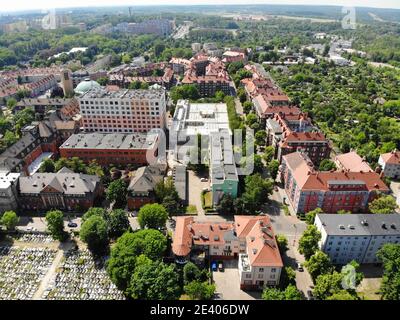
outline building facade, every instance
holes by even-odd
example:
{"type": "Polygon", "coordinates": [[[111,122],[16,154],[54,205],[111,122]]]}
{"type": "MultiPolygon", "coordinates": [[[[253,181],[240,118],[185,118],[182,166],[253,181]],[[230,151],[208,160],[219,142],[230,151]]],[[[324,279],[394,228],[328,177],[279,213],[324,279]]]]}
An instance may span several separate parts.
{"type": "Polygon", "coordinates": [[[79,99],[80,109],[82,117],[83,126],[86,131],[103,133],[117,132],[122,133],[145,132],[158,128],[165,129],[166,125],[166,104],[165,91],[161,89],[137,90],[122,90],[110,92],[102,88],[94,88],[82,95],[79,99]]]}
{"type": "Polygon", "coordinates": [[[104,192],[99,177],[94,175],[77,174],[68,169],[64,168],[56,173],[36,173],[29,177],[21,177],[19,185],[19,205],[22,210],[41,210],[45,211],[53,209],[59,209],[65,211],[85,211],[94,206],[95,200],[104,192]]]}
{"type": "Polygon", "coordinates": [[[400,152],[396,150],[392,151],[392,152],[380,155],[378,162],[382,169],[384,176],[395,179],[399,179],[400,177],[400,152]]]}
{"type": "Polygon", "coordinates": [[[0,215],[6,211],[10,211],[10,210],[14,211],[18,208],[17,191],[17,186],[19,181],[20,173],[0,172],[0,215]]]}
{"type": "Polygon", "coordinates": [[[146,134],[137,133],[133,134],[113,133],[86,133],[82,134],[75,134],[68,138],[60,147],[60,156],[66,158],[77,157],[88,163],[95,159],[99,165],[108,166],[112,164],[117,165],[146,165],[155,160],[158,155],[158,151],[159,135],[150,133],[146,134]]]}
{"type": "Polygon", "coordinates": [[[314,170],[311,160],[304,153],[294,152],[283,157],[280,169],[281,179],[284,185],[288,200],[296,213],[301,214],[306,213],[317,208],[321,208],[325,213],[336,213],[341,210],[349,211],[353,213],[364,213],[368,212],[368,204],[374,200],[381,193],[388,194],[390,190],[380,178],[379,174],[372,172],[346,172],[342,171],[334,172],[319,172],[314,170]]]}
{"type": "Polygon", "coordinates": [[[385,244],[389,243],[396,244],[400,243],[400,215],[396,214],[379,215],[367,214],[350,215],[352,214],[340,215],[318,214],[315,220],[315,224],[322,236],[319,246],[321,250],[329,256],[333,264],[346,264],[353,260],[361,264],[380,263],[376,255],[379,249],[385,244]]]}

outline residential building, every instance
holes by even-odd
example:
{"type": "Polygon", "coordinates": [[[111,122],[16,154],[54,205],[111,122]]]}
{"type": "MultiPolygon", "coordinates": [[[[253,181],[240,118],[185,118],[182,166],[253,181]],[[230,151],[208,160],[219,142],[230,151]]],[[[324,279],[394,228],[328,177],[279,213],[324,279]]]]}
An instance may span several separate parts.
{"type": "Polygon", "coordinates": [[[373,172],[373,171],[365,159],[366,158],[361,158],[355,151],[351,151],[351,152],[344,154],[337,155],[335,158],[335,163],[339,171],[340,170],[355,172],[373,172]]]}
{"type": "Polygon", "coordinates": [[[172,25],[170,21],[166,19],[154,19],[150,20],[146,20],[142,22],[138,23],[129,23],[125,22],[117,24],[117,26],[113,28],[116,31],[132,34],[153,34],[161,36],[167,36],[172,33],[172,25]]]}
{"type": "Polygon", "coordinates": [[[399,179],[400,177],[400,151],[394,150],[392,152],[380,155],[378,162],[382,169],[384,176],[395,179],[399,179]]]}
{"type": "Polygon", "coordinates": [[[165,90],[161,89],[135,90],[122,90],[110,92],[102,88],[93,88],[79,97],[79,101],[82,118],[83,126],[86,131],[95,132],[117,132],[122,133],[145,132],[158,128],[165,129],[166,125],[166,103],[165,90]]]}
{"type": "Polygon", "coordinates": [[[279,284],[281,271],[283,265],[270,220],[267,216],[235,216],[235,223],[208,223],[195,221],[193,217],[177,217],[175,232],[173,237],[172,250],[175,256],[177,263],[183,264],[190,260],[196,261],[196,256],[204,252],[208,259],[238,259],[240,286],[241,290],[257,290],[262,289],[264,285],[275,286],[279,284]]]}
{"type": "Polygon", "coordinates": [[[75,173],[65,167],[56,173],[36,173],[28,177],[21,177],[19,185],[19,204],[21,209],[26,210],[37,210],[44,211],[52,209],[59,209],[65,211],[85,211],[94,206],[95,200],[102,194],[103,190],[99,176],[75,173]]]}
{"type": "Polygon", "coordinates": [[[400,244],[400,215],[396,214],[387,214],[383,215],[377,214],[360,214],[354,215],[350,214],[340,215],[318,214],[315,219],[315,224],[317,228],[321,233],[322,237],[319,243],[319,248],[330,257],[332,263],[342,265],[346,264],[353,260],[361,264],[381,263],[376,255],[380,248],[385,244],[391,243],[396,244],[400,244]]]}
{"type": "Polygon", "coordinates": [[[321,208],[325,213],[336,213],[340,210],[349,211],[353,213],[363,213],[368,212],[368,204],[375,199],[379,193],[389,194],[389,189],[380,178],[380,175],[374,172],[319,172],[314,169],[311,161],[305,153],[295,152],[283,156],[280,169],[281,175],[281,180],[284,184],[288,200],[296,213],[301,214],[306,213],[317,208],[321,208]]]}
{"type": "Polygon", "coordinates": [[[60,147],[60,156],[66,158],[77,157],[88,163],[93,160],[103,166],[108,166],[112,164],[117,165],[146,165],[150,162],[154,161],[158,154],[159,134],[150,133],[146,134],[140,133],[127,134],[121,133],[83,133],[81,134],[75,134],[68,138],[60,147]]]}
{"type": "Polygon", "coordinates": [[[210,159],[209,166],[213,206],[217,206],[224,195],[230,195],[233,199],[238,197],[239,179],[234,156],[232,144],[232,139],[229,130],[220,130],[219,132],[210,134],[209,149],[210,159]]]}
{"type": "Polygon", "coordinates": [[[142,167],[136,170],[133,175],[130,182],[128,189],[128,193],[127,200],[129,210],[139,210],[143,206],[147,204],[156,202],[156,198],[154,190],[157,184],[164,180],[165,173],[166,169],[164,166],[156,165],[149,165],[151,166],[142,167]]]}
{"type": "Polygon", "coordinates": [[[6,211],[10,211],[10,210],[14,211],[18,208],[17,191],[17,187],[20,175],[20,173],[13,173],[1,171],[0,174],[0,215],[6,211]]]}

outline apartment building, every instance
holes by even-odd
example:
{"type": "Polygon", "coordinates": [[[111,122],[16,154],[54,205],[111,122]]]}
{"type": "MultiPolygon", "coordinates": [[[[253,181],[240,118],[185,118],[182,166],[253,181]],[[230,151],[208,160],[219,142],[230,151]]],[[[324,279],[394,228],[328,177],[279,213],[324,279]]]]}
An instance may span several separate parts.
{"type": "Polygon", "coordinates": [[[396,244],[400,243],[400,215],[396,214],[389,214],[383,215],[375,214],[363,214],[353,215],[349,214],[343,215],[317,214],[315,224],[322,236],[319,246],[321,250],[329,256],[333,264],[346,264],[353,260],[363,264],[380,263],[376,255],[379,250],[384,244],[391,243],[396,244]]]}
{"type": "Polygon", "coordinates": [[[176,229],[173,237],[172,250],[175,256],[177,263],[182,264],[194,259],[199,254],[203,253],[211,259],[238,259],[238,269],[240,280],[239,286],[243,290],[255,290],[262,289],[264,285],[275,286],[279,284],[281,272],[283,265],[270,220],[267,216],[235,216],[235,223],[208,223],[195,221],[193,217],[178,217],[176,223],[176,229]]]}
{"type": "Polygon", "coordinates": [[[82,118],[83,126],[86,131],[93,132],[107,133],[116,132],[122,133],[145,132],[158,128],[165,129],[166,123],[166,103],[165,90],[161,89],[137,90],[121,90],[110,92],[103,88],[93,88],[79,97],[79,101],[82,118]]]}
{"type": "Polygon", "coordinates": [[[380,155],[378,162],[382,169],[384,176],[391,178],[396,179],[400,178],[400,151],[394,150],[392,152],[380,155]]]}
{"type": "Polygon", "coordinates": [[[368,212],[368,204],[375,199],[379,193],[389,194],[389,189],[380,178],[379,174],[372,172],[348,172],[344,171],[332,172],[319,172],[314,170],[312,162],[305,153],[295,152],[290,154],[283,156],[280,170],[281,176],[281,180],[284,184],[288,200],[296,213],[306,213],[317,208],[321,208],[325,213],[336,213],[340,210],[345,210],[354,213],[364,213],[368,212]]]}
{"type": "Polygon", "coordinates": [[[335,163],[338,169],[341,170],[349,171],[354,172],[373,172],[372,168],[369,165],[365,159],[360,157],[355,151],[351,151],[351,152],[343,154],[337,155],[335,158],[335,163]]]}
{"type": "Polygon", "coordinates": [[[154,161],[158,154],[159,134],[147,133],[149,134],[137,133],[132,134],[116,133],[85,133],[81,134],[75,134],[68,138],[60,147],[60,156],[66,158],[77,157],[88,163],[95,159],[100,165],[107,166],[112,164],[117,165],[146,165],[150,162],[154,161]]]}

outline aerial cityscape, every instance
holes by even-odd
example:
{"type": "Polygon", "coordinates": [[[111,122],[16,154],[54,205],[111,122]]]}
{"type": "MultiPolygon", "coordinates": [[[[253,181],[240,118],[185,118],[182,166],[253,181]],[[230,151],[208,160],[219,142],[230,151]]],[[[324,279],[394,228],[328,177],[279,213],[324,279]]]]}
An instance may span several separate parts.
{"type": "MultiPolygon", "coordinates": [[[[4,7],[0,14],[0,300],[185,300],[194,301],[231,300],[242,301],[303,300],[400,300],[400,8],[357,7],[319,4],[227,4],[190,4],[119,5],[111,3],[44,10],[4,7]]],[[[221,309],[226,315],[233,309],[221,309]]],[[[151,314],[165,314],[158,309],[151,314]]]]}

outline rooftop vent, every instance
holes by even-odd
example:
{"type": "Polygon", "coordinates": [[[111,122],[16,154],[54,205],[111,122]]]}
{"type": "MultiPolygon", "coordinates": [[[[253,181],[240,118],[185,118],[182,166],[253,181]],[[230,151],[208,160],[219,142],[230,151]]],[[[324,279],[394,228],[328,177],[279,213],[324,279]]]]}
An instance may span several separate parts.
{"type": "Polygon", "coordinates": [[[356,229],[354,228],[356,227],[352,225],[348,225],[348,228],[352,230],[356,229]]]}
{"type": "Polygon", "coordinates": [[[396,229],[396,225],[395,224],[391,224],[391,228],[394,229],[396,229]]]}
{"type": "Polygon", "coordinates": [[[343,225],[339,225],[339,229],[344,230],[345,228],[345,226],[343,225]]]}
{"type": "Polygon", "coordinates": [[[257,249],[252,249],[252,251],[254,255],[257,254],[257,249]]]}
{"type": "Polygon", "coordinates": [[[387,227],[384,221],[383,223],[382,221],[382,225],[381,225],[383,229],[387,229],[387,227]]]}
{"type": "Polygon", "coordinates": [[[361,223],[363,226],[368,226],[368,221],[366,220],[362,220],[361,223]]]}

